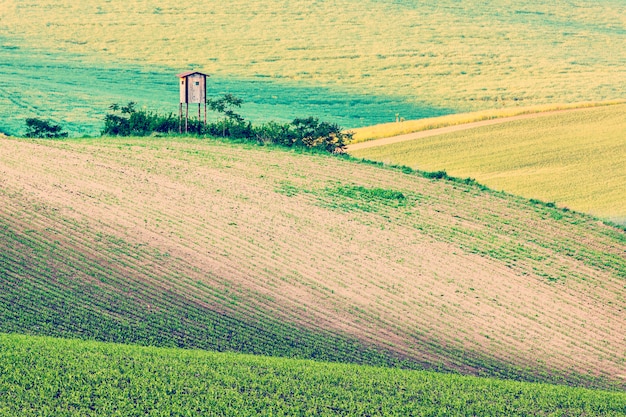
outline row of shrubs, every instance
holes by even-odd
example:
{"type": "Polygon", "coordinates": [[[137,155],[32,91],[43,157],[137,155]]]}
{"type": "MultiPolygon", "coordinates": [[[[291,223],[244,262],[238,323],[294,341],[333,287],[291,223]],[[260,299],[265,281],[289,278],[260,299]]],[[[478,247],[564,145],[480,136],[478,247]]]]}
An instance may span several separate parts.
{"type": "Polygon", "coordinates": [[[338,124],[321,121],[316,117],[296,118],[290,123],[279,123],[272,121],[258,125],[254,125],[235,112],[234,108],[240,107],[242,103],[241,99],[228,94],[220,98],[207,100],[207,104],[213,111],[221,113],[223,117],[219,120],[205,124],[199,119],[189,119],[184,127],[180,125],[179,117],[172,113],[165,115],[143,109],[137,109],[136,103],[131,102],[124,106],[114,104],[109,108],[110,112],[105,115],[102,135],[125,136],[143,136],[155,133],[172,134],[185,130],[203,135],[256,141],[262,143],[270,143],[290,147],[303,147],[322,150],[333,153],[342,153],[353,136],[353,132],[345,132],[338,124]]]}
{"type": "MultiPolygon", "coordinates": [[[[104,118],[104,126],[100,134],[112,136],[145,136],[157,133],[164,134],[176,134],[184,130],[197,134],[275,144],[288,147],[302,147],[322,150],[333,153],[343,153],[354,133],[344,131],[338,124],[321,121],[316,117],[296,118],[290,123],[279,123],[272,121],[257,125],[245,120],[235,109],[241,107],[243,100],[230,94],[227,94],[220,98],[207,100],[207,106],[213,111],[221,114],[221,119],[206,124],[197,119],[190,119],[182,126],[178,116],[172,113],[162,114],[144,109],[138,109],[136,102],[130,102],[126,105],[112,104],[104,118]]],[[[68,136],[61,126],[36,118],[27,118],[25,137],[38,138],[63,138],[68,136]]]]}

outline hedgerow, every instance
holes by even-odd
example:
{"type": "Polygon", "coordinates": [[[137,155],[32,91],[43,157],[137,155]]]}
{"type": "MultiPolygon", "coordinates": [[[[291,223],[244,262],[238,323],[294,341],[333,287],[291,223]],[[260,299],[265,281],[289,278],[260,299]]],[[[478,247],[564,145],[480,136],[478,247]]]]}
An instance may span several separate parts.
{"type": "Polygon", "coordinates": [[[240,107],[243,100],[228,94],[220,98],[207,100],[207,104],[210,109],[224,116],[219,120],[204,124],[201,120],[192,118],[183,122],[172,114],[164,115],[144,109],[138,109],[135,102],[130,102],[124,106],[114,104],[109,107],[110,112],[105,115],[103,128],[100,134],[115,136],[145,136],[156,133],[175,134],[184,131],[204,135],[227,138],[240,139],[289,147],[300,147],[321,150],[332,153],[343,153],[352,137],[353,133],[344,131],[342,127],[335,123],[320,121],[317,117],[297,118],[290,123],[279,123],[272,121],[255,126],[233,110],[234,107],[240,107]]]}

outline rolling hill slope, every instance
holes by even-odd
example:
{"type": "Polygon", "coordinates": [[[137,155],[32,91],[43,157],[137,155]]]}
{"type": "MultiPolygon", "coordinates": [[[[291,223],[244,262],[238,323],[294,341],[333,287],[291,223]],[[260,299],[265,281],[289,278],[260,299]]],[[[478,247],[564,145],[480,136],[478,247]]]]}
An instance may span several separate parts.
{"type": "Polygon", "coordinates": [[[471,183],[443,181],[325,155],[311,155],[252,145],[235,145],[207,140],[154,138],[47,141],[2,138],[0,142],[0,274],[0,331],[65,336],[128,342],[417,367],[594,386],[625,385],[626,234],[593,218],[482,189],[471,183]]]}

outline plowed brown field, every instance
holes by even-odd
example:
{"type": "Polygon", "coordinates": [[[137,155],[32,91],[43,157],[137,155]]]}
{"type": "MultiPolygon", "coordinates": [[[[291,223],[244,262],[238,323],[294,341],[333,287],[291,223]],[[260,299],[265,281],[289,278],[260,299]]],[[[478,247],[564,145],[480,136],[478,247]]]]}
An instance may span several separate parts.
{"type": "Polygon", "coordinates": [[[260,312],[299,326],[347,334],[412,360],[469,372],[480,372],[482,363],[490,361],[544,373],[601,377],[623,384],[620,375],[626,374],[626,233],[584,215],[535,204],[522,199],[460,183],[428,179],[395,170],[329,156],[310,155],[267,148],[191,139],[100,139],[57,141],[36,141],[0,138],[0,219],[17,231],[33,230],[84,259],[96,258],[94,240],[101,236],[115,237],[142,251],[136,262],[125,264],[128,274],[215,310],[256,318],[260,312]],[[185,278],[162,280],[174,272],[185,278]],[[232,302],[225,302],[215,294],[227,294],[232,302]]]}

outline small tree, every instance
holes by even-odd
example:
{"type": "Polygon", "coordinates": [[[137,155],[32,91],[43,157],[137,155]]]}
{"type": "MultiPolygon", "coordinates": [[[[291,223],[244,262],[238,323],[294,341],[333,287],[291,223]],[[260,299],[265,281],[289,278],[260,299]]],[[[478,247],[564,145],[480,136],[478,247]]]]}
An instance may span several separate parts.
{"type": "Polygon", "coordinates": [[[222,123],[222,137],[226,137],[226,130],[233,131],[240,131],[245,130],[245,122],[243,117],[234,111],[234,108],[240,108],[243,103],[243,100],[231,94],[225,94],[224,96],[216,99],[207,99],[207,104],[210,109],[219,113],[222,113],[225,117],[222,123]]]}
{"type": "Polygon", "coordinates": [[[28,118],[25,120],[26,128],[26,132],[24,136],[30,138],[62,138],[68,136],[68,132],[63,132],[61,126],[53,124],[49,121],[43,120],[36,118],[28,118]]]}
{"type": "MultiPolygon", "coordinates": [[[[130,135],[130,127],[129,118],[123,115],[131,112],[135,104],[131,101],[128,106],[124,106],[124,110],[121,110],[122,116],[114,113],[109,113],[105,115],[105,124],[101,134],[112,135],[126,136],[130,135]]],[[[108,108],[114,112],[120,111],[120,106],[114,103],[108,108]]]]}
{"type": "Polygon", "coordinates": [[[234,112],[232,108],[240,108],[243,103],[243,100],[231,94],[225,94],[223,97],[215,99],[207,99],[207,104],[211,110],[224,114],[226,118],[235,121],[239,122],[243,122],[244,118],[240,115],[234,112]]]}

